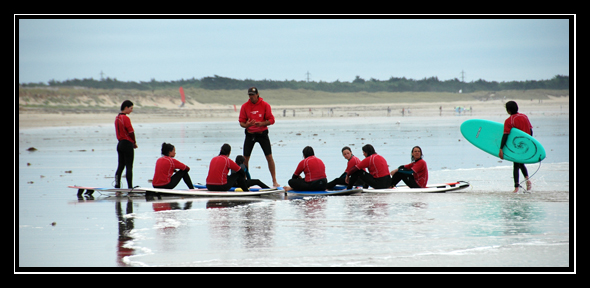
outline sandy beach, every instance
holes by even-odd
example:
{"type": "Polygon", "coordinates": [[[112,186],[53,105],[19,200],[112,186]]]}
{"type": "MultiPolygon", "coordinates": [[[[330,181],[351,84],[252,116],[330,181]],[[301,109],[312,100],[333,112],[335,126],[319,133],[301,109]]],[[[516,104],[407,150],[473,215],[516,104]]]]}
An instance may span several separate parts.
{"type": "MultiPolygon", "coordinates": [[[[339,149],[348,145],[359,155],[364,144],[373,144],[391,168],[408,163],[410,146],[419,145],[426,151],[430,183],[469,181],[470,187],[455,193],[399,193],[395,195],[360,195],[297,198],[280,193],[266,197],[225,199],[202,197],[149,200],[144,197],[111,197],[95,191],[94,196],[78,196],[71,185],[112,187],[117,163],[113,122],[122,98],[126,96],[85,97],[30,99],[19,103],[18,192],[18,269],[42,270],[46,267],[74,267],[80,269],[130,267],[266,267],[467,267],[544,267],[563,269],[571,268],[570,231],[570,188],[570,97],[517,98],[520,110],[532,119],[536,136],[549,154],[542,164],[528,165],[533,185],[533,193],[513,193],[512,163],[483,152],[463,139],[458,128],[461,122],[470,118],[501,120],[508,117],[503,104],[511,98],[484,101],[428,102],[424,101],[357,105],[344,101],[338,105],[281,105],[277,98],[267,97],[277,121],[272,127],[272,142],[278,182],[286,186],[302,156],[302,148],[310,145],[325,164],[328,178],[338,177],[347,165],[339,149]],[[465,107],[460,116],[453,108],[465,107]]],[[[211,158],[217,155],[221,143],[231,143],[234,157],[241,153],[244,135],[238,123],[239,106],[200,103],[193,100],[181,108],[169,98],[152,101],[147,97],[130,97],[136,106],[130,117],[142,140],[134,155],[133,184],[150,188],[162,141],[173,143],[178,151],[177,159],[191,167],[191,178],[194,183],[205,183],[211,158]]],[[[272,181],[262,150],[255,148],[250,164],[252,177],[268,184],[272,181]]]]}
{"type": "MultiPolygon", "coordinates": [[[[465,109],[461,113],[480,117],[505,115],[504,103],[512,99],[497,99],[499,100],[479,101],[433,102],[395,103],[321,105],[279,105],[271,103],[275,119],[302,120],[341,117],[381,117],[385,116],[396,117],[447,117],[459,115],[455,107],[461,107],[465,109]]],[[[196,102],[188,103],[180,109],[178,104],[171,101],[160,101],[142,99],[141,105],[136,105],[132,114],[130,114],[133,124],[152,123],[186,122],[237,121],[240,107],[236,105],[204,104],[196,102]]],[[[19,130],[23,129],[47,127],[103,125],[111,125],[118,110],[115,105],[111,107],[96,109],[85,109],[64,107],[45,109],[19,107],[18,120],[19,130]]],[[[520,112],[530,115],[540,114],[549,115],[569,114],[570,108],[570,96],[557,97],[548,95],[548,99],[541,100],[535,99],[530,100],[514,99],[519,104],[520,112]]]]}

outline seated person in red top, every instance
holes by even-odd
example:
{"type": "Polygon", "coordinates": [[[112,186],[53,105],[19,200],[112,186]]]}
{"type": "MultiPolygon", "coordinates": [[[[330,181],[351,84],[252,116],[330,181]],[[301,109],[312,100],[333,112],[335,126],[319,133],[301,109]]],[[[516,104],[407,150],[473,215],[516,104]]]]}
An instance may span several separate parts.
{"type": "Polygon", "coordinates": [[[213,158],[210,163],[208,175],[206,179],[206,186],[209,191],[228,191],[237,183],[240,188],[244,191],[249,191],[247,184],[246,186],[245,172],[239,165],[229,158],[231,151],[231,146],[227,143],[222,145],[219,155],[213,158]],[[228,174],[230,169],[236,172],[228,177],[228,174]]]}
{"type": "Polygon", "coordinates": [[[347,172],[347,176],[346,180],[348,185],[346,189],[352,189],[353,184],[360,178],[363,181],[370,186],[376,189],[382,189],[391,187],[391,178],[386,160],[381,156],[376,153],[374,148],[371,144],[367,144],[362,147],[364,158],[360,163],[354,166],[351,170],[347,172]],[[368,168],[368,173],[363,170],[368,168]]]}
{"type": "Polygon", "coordinates": [[[394,187],[398,184],[400,180],[403,180],[406,185],[411,188],[426,188],[427,183],[428,179],[428,171],[426,162],[422,158],[423,156],[421,148],[418,145],[412,148],[411,164],[403,165],[391,171],[392,179],[392,187],[394,187]]]}
{"type": "MultiPolygon", "coordinates": [[[[346,146],[342,148],[342,153],[343,157],[347,160],[347,167],[343,174],[339,177],[331,181],[327,185],[327,190],[332,190],[337,185],[346,185],[347,172],[351,170],[353,167],[361,162],[359,158],[353,155],[350,147],[346,146]]],[[[361,179],[358,179],[354,186],[361,186],[366,185],[361,179]]]]}
{"type": "Polygon", "coordinates": [[[189,189],[194,189],[191,179],[188,173],[191,168],[175,159],[174,158],[176,154],[175,147],[168,143],[163,143],[161,150],[162,157],[159,158],[156,163],[155,172],[152,183],[154,188],[159,188],[174,189],[182,178],[189,189]]]}
{"type": "Polygon", "coordinates": [[[290,186],[285,186],[283,190],[288,191],[293,190],[302,191],[322,191],[326,190],[327,182],[324,163],[319,158],[315,157],[313,148],[307,145],[303,150],[304,159],[298,165],[292,177],[288,182],[290,186]],[[302,179],[300,175],[303,172],[306,178],[302,179]]]}

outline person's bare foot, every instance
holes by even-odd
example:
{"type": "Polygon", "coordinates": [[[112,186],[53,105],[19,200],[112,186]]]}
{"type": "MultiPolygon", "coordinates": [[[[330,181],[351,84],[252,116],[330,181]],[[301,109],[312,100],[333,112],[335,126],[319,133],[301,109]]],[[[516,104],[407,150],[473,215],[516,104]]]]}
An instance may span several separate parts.
{"type": "Polygon", "coordinates": [[[527,180],[526,183],[526,190],[529,191],[532,189],[532,184],[530,180],[527,180]]]}

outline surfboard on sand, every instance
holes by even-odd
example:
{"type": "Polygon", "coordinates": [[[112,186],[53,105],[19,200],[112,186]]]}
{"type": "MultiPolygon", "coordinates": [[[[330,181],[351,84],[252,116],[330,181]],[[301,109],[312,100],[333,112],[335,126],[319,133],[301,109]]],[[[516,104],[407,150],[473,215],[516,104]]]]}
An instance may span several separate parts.
{"type": "Polygon", "coordinates": [[[145,190],[141,188],[137,187],[138,188],[106,188],[102,187],[82,186],[78,186],[74,185],[72,186],[68,186],[68,188],[78,189],[78,195],[82,195],[85,190],[87,195],[92,195],[94,191],[105,192],[123,192],[127,193],[134,192],[141,193],[145,192],[145,190]]]}
{"type": "Polygon", "coordinates": [[[469,182],[463,181],[457,181],[455,182],[433,184],[427,185],[426,188],[412,188],[405,186],[396,187],[389,189],[375,189],[373,188],[363,189],[363,193],[442,193],[446,192],[459,190],[464,189],[470,186],[469,182]]]}
{"type": "MultiPolygon", "coordinates": [[[[503,135],[504,126],[502,123],[480,119],[471,119],[462,123],[460,129],[463,136],[472,144],[476,147],[494,156],[499,157],[498,155],[503,135]]],[[[503,151],[505,160],[520,163],[536,163],[542,161],[546,156],[545,150],[541,143],[531,136],[524,132],[516,128],[512,128],[503,151]]]]}
{"type": "Polygon", "coordinates": [[[341,195],[349,195],[362,192],[364,190],[360,189],[351,189],[347,190],[346,189],[342,190],[338,190],[316,191],[301,191],[293,190],[287,191],[288,194],[306,196],[320,196],[341,195]]]}
{"type": "Polygon", "coordinates": [[[257,191],[236,192],[230,191],[210,191],[206,189],[187,189],[185,190],[177,189],[149,188],[140,188],[149,193],[150,192],[157,194],[165,195],[188,196],[195,196],[218,197],[232,197],[253,196],[257,196],[270,194],[275,193],[282,193],[285,192],[281,189],[272,188],[270,189],[261,189],[257,191]]]}

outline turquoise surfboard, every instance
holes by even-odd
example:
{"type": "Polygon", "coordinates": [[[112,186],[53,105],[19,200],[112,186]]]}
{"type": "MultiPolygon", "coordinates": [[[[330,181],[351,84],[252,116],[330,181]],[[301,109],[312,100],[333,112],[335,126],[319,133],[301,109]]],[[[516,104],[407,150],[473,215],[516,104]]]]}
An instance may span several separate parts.
{"type": "MultiPolygon", "coordinates": [[[[473,119],[463,122],[460,128],[462,135],[472,144],[476,147],[494,156],[498,157],[499,149],[502,139],[504,127],[503,123],[480,119],[473,119]]],[[[541,143],[526,133],[516,128],[512,128],[503,151],[504,155],[504,160],[520,163],[536,163],[542,161],[546,156],[545,150],[541,143]]]]}

